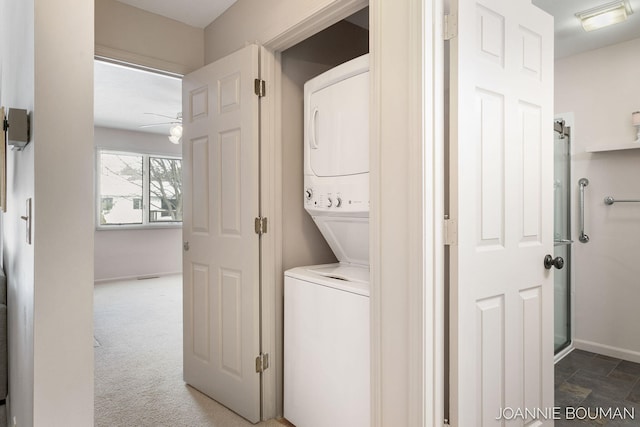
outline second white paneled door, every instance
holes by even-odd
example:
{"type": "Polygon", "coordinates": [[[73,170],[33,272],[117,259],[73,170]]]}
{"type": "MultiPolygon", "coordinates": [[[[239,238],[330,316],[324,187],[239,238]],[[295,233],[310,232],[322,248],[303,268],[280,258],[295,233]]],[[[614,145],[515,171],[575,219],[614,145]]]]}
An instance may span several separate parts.
{"type": "Polygon", "coordinates": [[[553,425],[543,411],[553,406],[553,272],[544,267],[544,256],[553,252],[553,18],[525,0],[452,0],[451,14],[458,18],[458,34],[451,41],[451,218],[458,225],[457,244],[451,245],[451,324],[450,355],[451,425],[457,427],[517,425],[531,426],[553,425]],[[539,411],[537,415],[520,418],[514,415],[518,409],[539,411]]]}

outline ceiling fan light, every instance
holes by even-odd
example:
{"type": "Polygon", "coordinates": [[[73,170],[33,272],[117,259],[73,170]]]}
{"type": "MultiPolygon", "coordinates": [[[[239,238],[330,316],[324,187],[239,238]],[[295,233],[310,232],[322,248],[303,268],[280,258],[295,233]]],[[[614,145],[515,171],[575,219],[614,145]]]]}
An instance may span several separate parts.
{"type": "Polygon", "coordinates": [[[176,137],[179,138],[182,136],[182,126],[180,125],[175,125],[170,128],[170,133],[171,135],[176,137]]]}
{"type": "Polygon", "coordinates": [[[602,28],[611,25],[625,21],[629,15],[633,13],[630,7],[626,3],[625,1],[615,1],[617,2],[608,3],[598,7],[577,13],[576,16],[580,19],[583,29],[588,32],[602,28]]]}
{"type": "Polygon", "coordinates": [[[181,125],[179,124],[172,126],[170,129],[170,134],[167,138],[174,144],[179,144],[181,140],[183,130],[181,125]]]}

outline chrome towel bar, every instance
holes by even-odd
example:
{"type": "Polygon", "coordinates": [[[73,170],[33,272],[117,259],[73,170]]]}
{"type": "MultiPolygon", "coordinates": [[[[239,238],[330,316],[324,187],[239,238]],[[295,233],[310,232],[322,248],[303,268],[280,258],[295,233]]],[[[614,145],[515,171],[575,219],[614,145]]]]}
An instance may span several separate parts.
{"type": "Polygon", "coordinates": [[[607,196],[606,198],[605,196],[604,203],[607,205],[612,205],[615,203],[640,203],[640,200],[629,199],[625,200],[619,200],[615,199],[611,196],[607,196]]]}
{"type": "Polygon", "coordinates": [[[585,178],[581,178],[579,181],[579,194],[580,216],[580,232],[579,241],[583,243],[589,242],[589,236],[585,232],[585,222],[584,215],[585,211],[584,188],[589,184],[589,180],[585,178]]]}

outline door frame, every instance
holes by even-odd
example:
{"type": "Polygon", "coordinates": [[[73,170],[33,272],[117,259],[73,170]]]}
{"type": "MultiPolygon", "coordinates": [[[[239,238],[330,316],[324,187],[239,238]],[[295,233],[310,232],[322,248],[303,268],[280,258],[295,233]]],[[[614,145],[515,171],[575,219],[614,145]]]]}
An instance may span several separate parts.
{"type": "Polygon", "coordinates": [[[261,215],[267,217],[272,225],[262,241],[262,352],[272,354],[271,368],[263,372],[262,383],[263,420],[282,414],[283,282],[282,249],[282,147],[281,52],[366,6],[370,6],[371,102],[370,190],[371,318],[371,371],[372,425],[442,426],[444,418],[444,243],[443,237],[444,193],[444,66],[442,28],[443,0],[412,0],[391,4],[382,0],[334,0],[329,6],[313,11],[268,40],[261,41],[260,73],[267,86],[267,95],[261,100],[261,215]]]}

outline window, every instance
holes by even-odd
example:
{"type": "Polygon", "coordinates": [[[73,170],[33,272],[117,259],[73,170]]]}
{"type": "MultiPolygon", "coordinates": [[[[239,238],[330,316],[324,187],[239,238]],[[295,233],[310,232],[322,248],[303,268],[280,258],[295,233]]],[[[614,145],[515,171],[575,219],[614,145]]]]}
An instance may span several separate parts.
{"type": "Polygon", "coordinates": [[[182,181],[181,160],[176,158],[102,150],[98,150],[99,173],[98,196],[98,225],[103,226],[134,225],[146,226],[151,224],[180,223],[182,219],[182,181]]]}
{"type": "Polygon", "coordinates": [[[149,222],[169,222],[182,221],[182,198],[181,189],[182,183],[181,164],[181,160],[172,158],[167,158],[149,157],[149,169],[150,173],[149,198],[150,202],[149,217],[149,222]]]}

